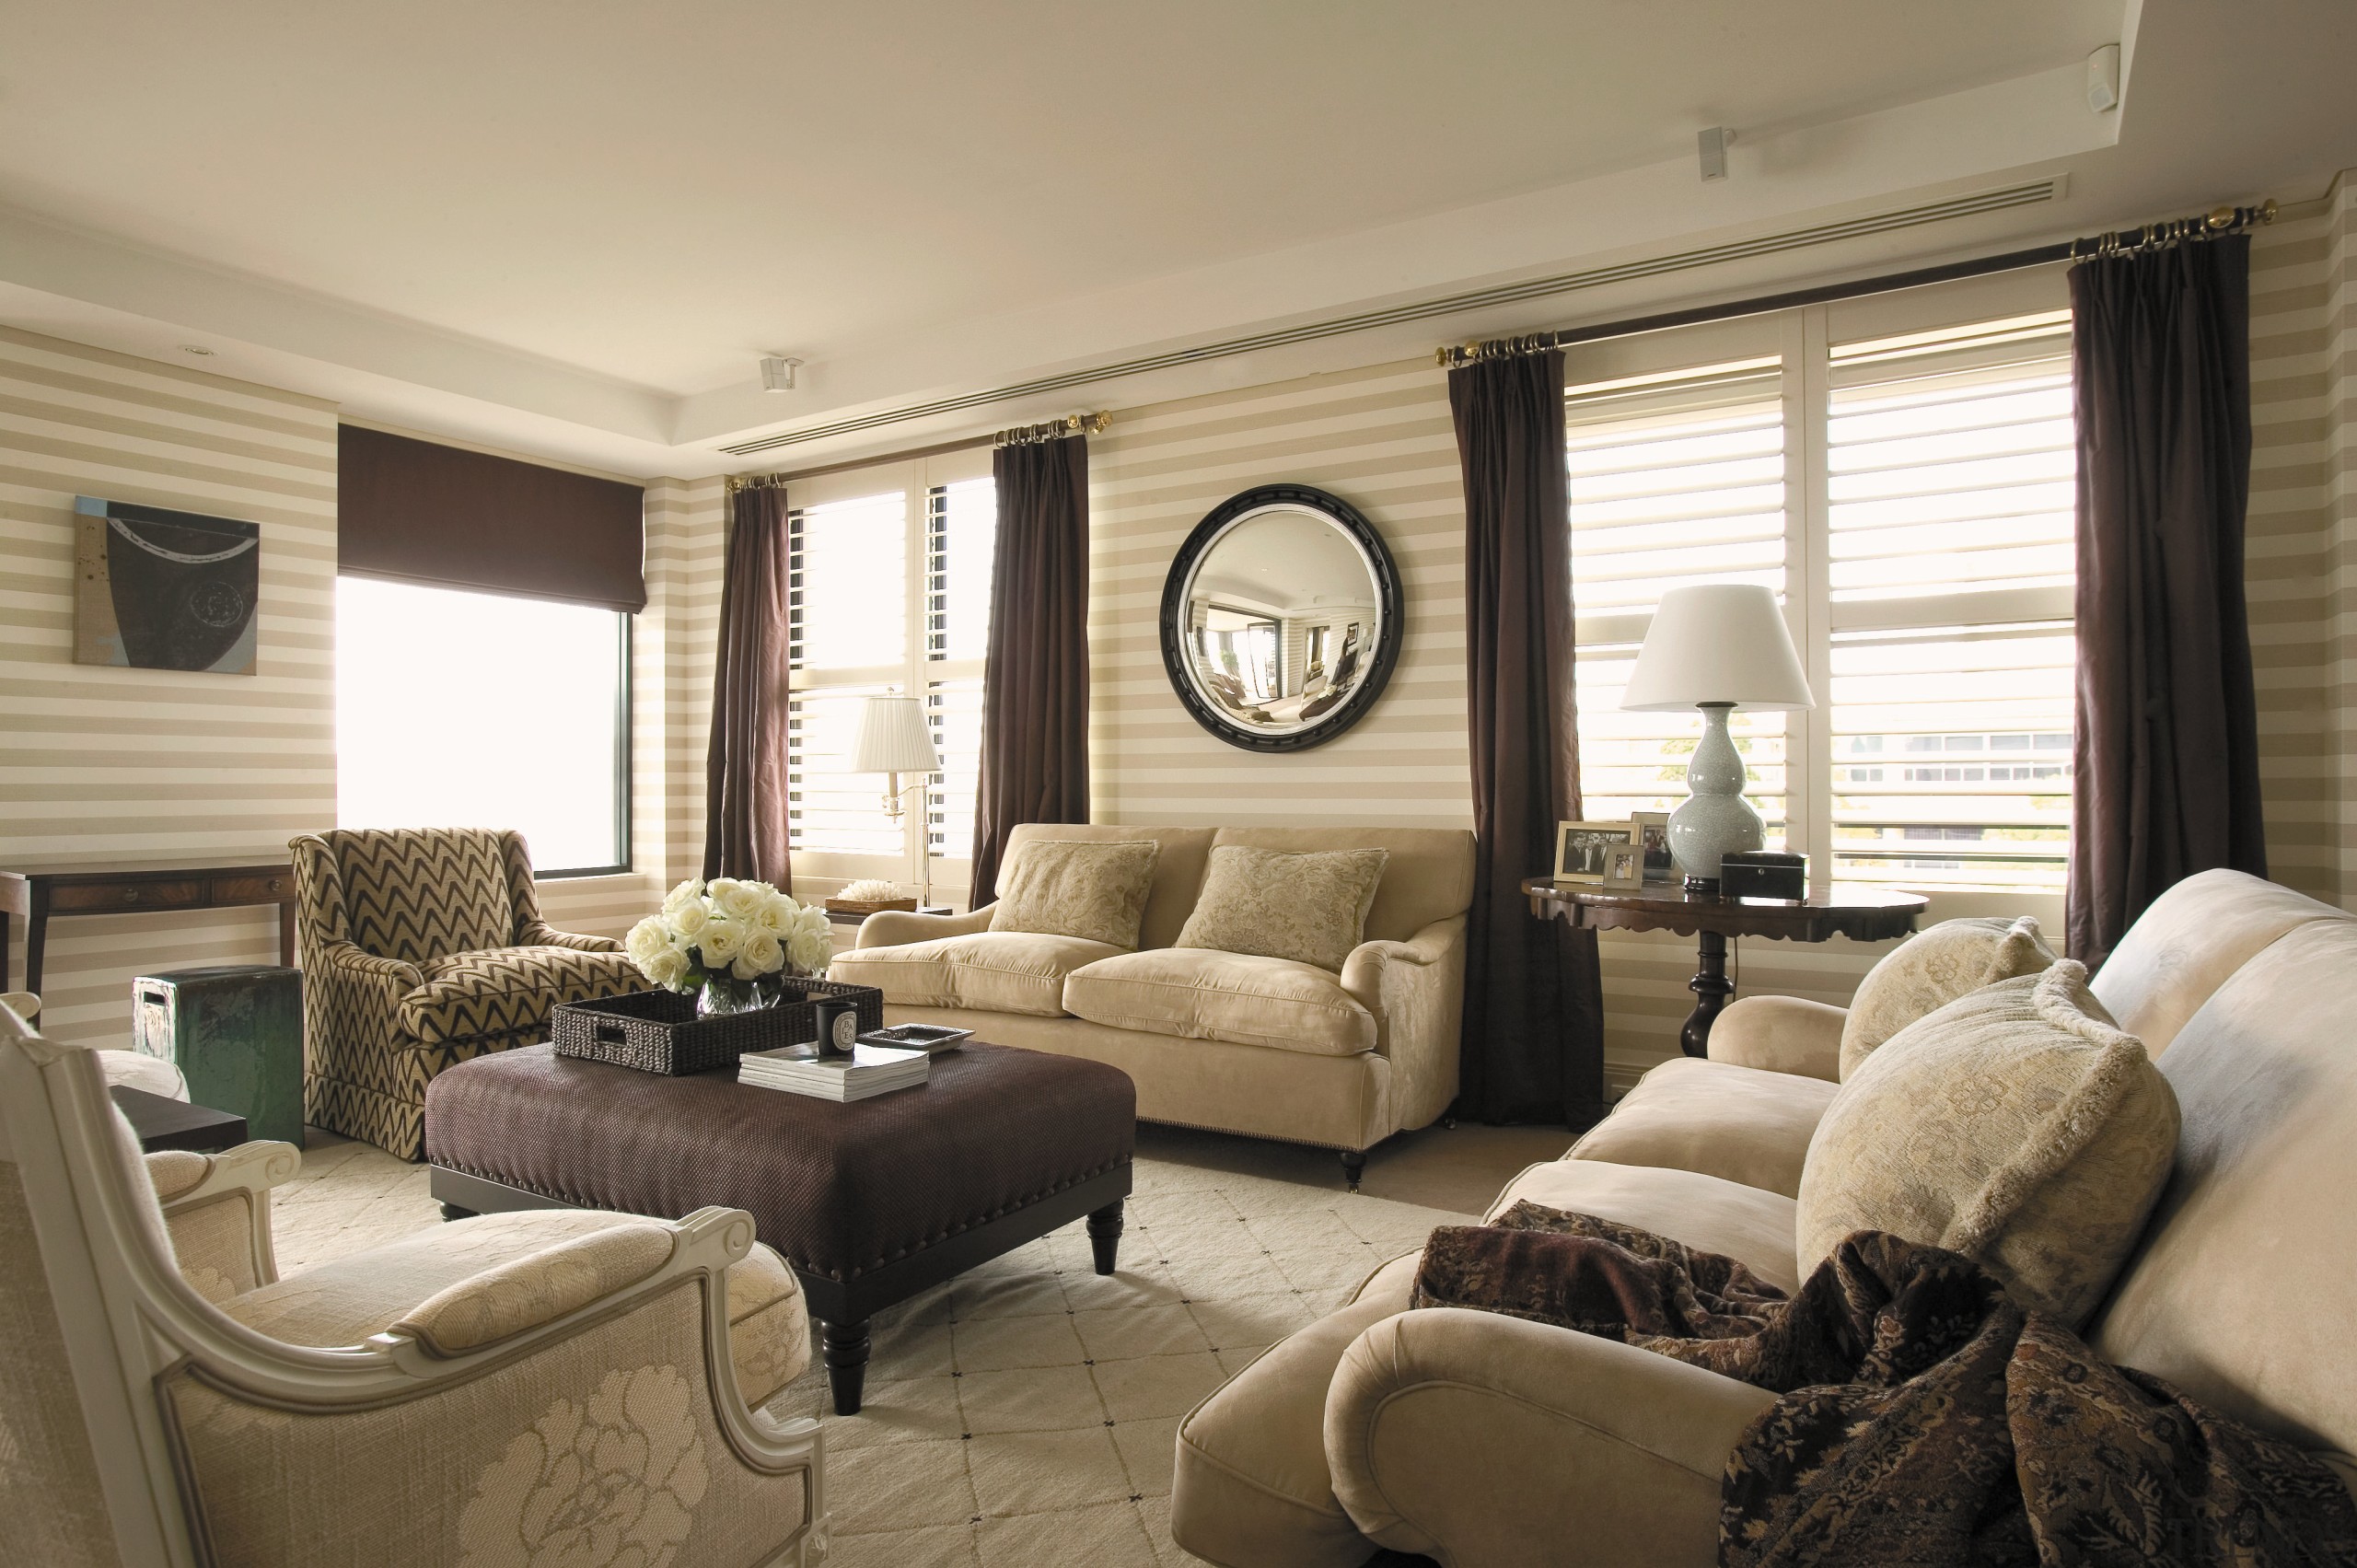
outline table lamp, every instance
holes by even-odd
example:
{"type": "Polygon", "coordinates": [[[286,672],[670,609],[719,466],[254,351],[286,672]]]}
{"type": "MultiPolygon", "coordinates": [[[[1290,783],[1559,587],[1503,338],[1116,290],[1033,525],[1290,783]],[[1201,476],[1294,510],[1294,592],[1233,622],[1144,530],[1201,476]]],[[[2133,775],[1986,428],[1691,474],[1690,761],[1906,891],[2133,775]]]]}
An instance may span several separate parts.
{"type": "Polygon", "coordinates": [[[881,807],[897,823],[904,812],[902,796],[911,790],[923,788],[924,776],[942,771],[921,701],[912,697],[865,697],[848,772],[888,774],[888,784],[881,807]],[[903,772],[921,775],[914,784],[903,787],[899,781],[903,772]]]}
{"type": "Polygon", "coordinates": [[[1669,712],[1700,708],[1705,730],[1687,769],[1689,796],[1670,816],[1667,830],[1674,859],[1689,882],[1716,886],[1723,854],[1760,850],[1764,842],[1765,821],[1744,797],[1746,766],[1728,732],[1733,709],[1806,710],[1816,703],[1774,594],[1763,585],[1713,584],[1672,587],[1662,596],[1624,692],[1621,707],[1628,711],[1669,712]]]}

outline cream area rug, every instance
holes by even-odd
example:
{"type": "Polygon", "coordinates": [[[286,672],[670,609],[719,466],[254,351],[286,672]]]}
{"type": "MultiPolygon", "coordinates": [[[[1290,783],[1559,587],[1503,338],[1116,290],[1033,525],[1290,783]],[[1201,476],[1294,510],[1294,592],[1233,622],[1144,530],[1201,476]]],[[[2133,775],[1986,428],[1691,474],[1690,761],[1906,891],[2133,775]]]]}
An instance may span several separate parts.
{"type": "MultiPolygon", "coordinates": [[[[1140,1156],[1116,1274],[1095,1275],[1084,1225],[1073,1225],[877,1318],[863,1413],[844,1419],[829,1414],[823,1373],[815,1368],[771,1406],[823,1420],[835,1546],[829,1568],[1142,1568],[1200,1562],[1170,1541],[1168,1504],[1178,1418],[1274,1342],[1339,1305],[1379,1264],[1419,1247],[1434,1225],[1463,1222],[1464,1215],[1344,1191],[1140,1156]]],[[[275,1246],[283,1275],[440,1222],[424,1171],[366,1145],[315,1137],[298,1178],[275,1194],[275,1246]]]]}

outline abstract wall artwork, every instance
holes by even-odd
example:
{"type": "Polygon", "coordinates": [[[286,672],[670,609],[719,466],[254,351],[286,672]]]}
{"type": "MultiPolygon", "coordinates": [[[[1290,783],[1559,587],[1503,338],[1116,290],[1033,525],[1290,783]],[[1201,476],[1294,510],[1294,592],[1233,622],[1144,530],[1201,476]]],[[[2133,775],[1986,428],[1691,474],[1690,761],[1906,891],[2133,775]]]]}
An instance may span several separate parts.
{"type": "Polygon", "coordinates": [[[75,662],[149,668],[250,674],[255,672],[260,532],[258,524],[87,497],[76,497],[75,662]]]}

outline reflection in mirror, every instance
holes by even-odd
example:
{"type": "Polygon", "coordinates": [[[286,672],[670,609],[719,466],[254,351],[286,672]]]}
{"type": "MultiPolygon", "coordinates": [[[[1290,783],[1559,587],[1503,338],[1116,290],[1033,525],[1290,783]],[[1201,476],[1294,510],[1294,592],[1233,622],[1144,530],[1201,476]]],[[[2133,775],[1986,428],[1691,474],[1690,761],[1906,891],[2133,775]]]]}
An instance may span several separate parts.
{"type": "Polygon", "coordinates": [[[1237,497],[1208,519],[1174,565],[1163,636],[1174,682],[1198,718],[1225,740],[1262,749],[1288,749],[1330,738],[1362,712],[1389,671],[1387,641],[1397,637],[1398,589],[1387,553],[1364,520],[1337,500],[1299,487],[1273,487],[1237,497]]]}

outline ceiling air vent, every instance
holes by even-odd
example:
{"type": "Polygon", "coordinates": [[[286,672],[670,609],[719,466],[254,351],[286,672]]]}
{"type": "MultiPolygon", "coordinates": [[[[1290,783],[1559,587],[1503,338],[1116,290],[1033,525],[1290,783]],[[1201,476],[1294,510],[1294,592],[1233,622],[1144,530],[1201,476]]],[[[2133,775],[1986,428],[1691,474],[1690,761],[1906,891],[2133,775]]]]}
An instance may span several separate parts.
{"type": "Polygon", "coordinates": [[[1230,357],[1272,348],[1681,272],[2052,201],[2061,194],[2062,180],[2054,177],[1875,215],[1606,266],[1486,287],[1085,368],[954,397],[909,404],[724,446],[719,449],[737,456],[755,454],[1038,394],[1063,390],[1143,373],[1230,357]]]}

